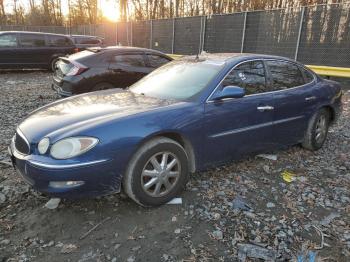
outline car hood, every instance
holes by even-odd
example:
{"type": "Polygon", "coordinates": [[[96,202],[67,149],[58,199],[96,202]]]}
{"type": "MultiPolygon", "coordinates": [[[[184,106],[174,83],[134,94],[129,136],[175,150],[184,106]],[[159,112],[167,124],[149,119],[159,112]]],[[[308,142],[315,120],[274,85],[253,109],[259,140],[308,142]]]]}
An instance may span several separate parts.
{"type": "Polygon", "coordinates": [[[114,119],[128,116],[134,114],[170,105],[176,103],[176,101],[148,97],[127,91],[117,91],[112,89],[103,91],[95,92],[64,99],[50,104],[32,112],[18,127],[30,142],[37,142],[42,138],[63,129],[68,129],[77,128],[90,123],[94,123],[108,119],[114,119]]]}

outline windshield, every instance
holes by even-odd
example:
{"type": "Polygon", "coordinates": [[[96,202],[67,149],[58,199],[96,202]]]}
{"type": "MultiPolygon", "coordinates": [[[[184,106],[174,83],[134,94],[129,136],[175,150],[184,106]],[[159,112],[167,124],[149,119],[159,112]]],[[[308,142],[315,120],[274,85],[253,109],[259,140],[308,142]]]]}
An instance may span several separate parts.
{"type": "Polygon", "coordinates": [[[159,68],[131,86],[130,90],[135,93],[163,99],[167,99],[186,100],[201,92],[222,68],[224,64],[223,62],[203,61],[194,61],[173,61],[159,68]]]}

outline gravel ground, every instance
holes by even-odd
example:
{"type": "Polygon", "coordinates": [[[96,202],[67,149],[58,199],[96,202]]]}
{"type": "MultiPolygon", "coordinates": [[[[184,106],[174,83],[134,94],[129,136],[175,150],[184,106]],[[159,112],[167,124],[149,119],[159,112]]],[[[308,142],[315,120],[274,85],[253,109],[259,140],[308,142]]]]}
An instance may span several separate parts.
{"type": "MultiPolygon", "coordinates": [[[[49,199],[31,190],[7,164],[0,164],[0,261],[199,261],[256,261],[260,259],[274,261],[349,261],[350,252],[350,94],[348,90],[343,98],[344,110],[341,119],[330,130],[329,136],[323,148],[316,152],[310,152],[296,146],[283,151],[273,152],[277,157],[277,161],[254,156],[222,167],[193,175],[186,190],[181,196],[183,200],[183,205],[166,205],[154,209],[141,208],[121,194],[101,198],[76,201],[62,201],[57,209],[51,211],[43,206],[49,199]],[[294,175],[291,182],[285,181],[281,174],[286,171],[294,175]]],[[[49,87],[51,76],[46,71],[22,71],[0,72],[0,121],[0,161],[7,161],[7,147],[17,124],[33,109],[59,99],[49,87]]]]}

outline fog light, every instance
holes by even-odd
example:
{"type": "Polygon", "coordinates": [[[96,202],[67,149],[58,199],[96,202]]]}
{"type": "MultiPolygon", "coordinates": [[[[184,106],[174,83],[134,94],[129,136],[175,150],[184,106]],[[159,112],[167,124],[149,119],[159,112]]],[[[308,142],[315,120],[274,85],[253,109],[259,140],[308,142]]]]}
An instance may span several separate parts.
{"type": "Polygon", "coordinates": [[[50,187],[55,188],[72,188],[83,185],[85,183],[82,181],[50,181],[49,184],[50,187]]]}

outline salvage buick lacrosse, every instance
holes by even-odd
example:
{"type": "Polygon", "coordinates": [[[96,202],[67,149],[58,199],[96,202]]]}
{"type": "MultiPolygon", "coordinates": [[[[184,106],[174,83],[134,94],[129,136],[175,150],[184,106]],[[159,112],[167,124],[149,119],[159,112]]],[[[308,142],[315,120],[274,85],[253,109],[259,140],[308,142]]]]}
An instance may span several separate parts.
{"type": "Polygon", "coordinates": [[[282,57],[240,54],[208,54],[200,57],[187,57],[170,63],[156,70],[125,91],[107,90],[81,95],[58,101],[32,112],[18,127],[9,149],[14,166],[28,183],[35,189],[53,196],[67,198],[103,195],[120,191],[122,186],[129,197],[143,206],[153,206],[165,203],[179,194],[185,185],[189,174],[246,155],[300,143],[305,149],[316,150],[322,146],[326,138],[329,125],[340,115],[342,90],[336,82],[323,79],[299,63],[282,57]]]}

